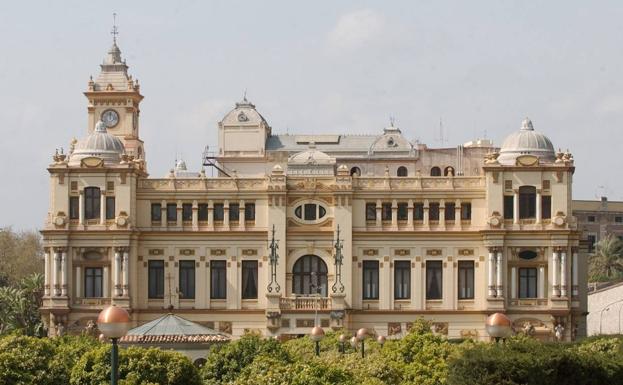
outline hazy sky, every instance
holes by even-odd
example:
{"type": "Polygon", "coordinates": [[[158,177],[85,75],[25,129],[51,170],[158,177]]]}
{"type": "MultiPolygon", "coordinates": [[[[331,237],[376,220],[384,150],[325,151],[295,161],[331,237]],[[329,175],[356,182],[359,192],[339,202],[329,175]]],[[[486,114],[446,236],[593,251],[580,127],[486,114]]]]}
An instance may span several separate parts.
{"type": "Polygon", "coordinates": [[[557,148],[570,149],[576,159],[574,198],[590,199],[607,194],[611,200],[623,200],[622,158],[623,118],[623,1],[608,1],[340,1],[79,1],[1,1],[0,6],[0,147],[2,182],[0,189],[0,225],[29,230],[41,227],[48,208],[49,180],[46,168],[56,147],[67,147],[72,137],[83,137],[86,131],[87,101],[83,95],[90,75],[95,75],[110,44],[113,11],[118,13],[119,46],[145,97],[141,107],[141,136],[145,141],[150,176],[164,176],[180,153],[191,168],[198,169],[204,145],[217,145],[216,124],[245,91],[277,133],[378,133],[392,116],[409,139],[417,139],[431,146],[440,146],[439,120],[443,120],[445,145],[453,146],[485,135],[499,145],[506,135],[519,128],[523,117],[530,116],[536,129],[547,134],[557,148]]]}

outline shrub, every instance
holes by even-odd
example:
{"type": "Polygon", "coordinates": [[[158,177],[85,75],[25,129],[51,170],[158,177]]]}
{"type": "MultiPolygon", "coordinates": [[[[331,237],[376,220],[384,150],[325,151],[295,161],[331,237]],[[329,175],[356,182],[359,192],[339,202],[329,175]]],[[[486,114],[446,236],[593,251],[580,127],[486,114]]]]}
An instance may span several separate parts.
{"type": "Polygon", "coordinates": [[[29,385],[33,384],[42,385],[48,385],[55,384],[48,371],[48,364],[54,358],[55,352],[54,344],[48,339],[42,339],[20,335],[10,335],[0,339],[0,385],[29,385]]]}
{"type": "MultiPolygon", "coordinates": [[[[168,385],[201,385],[201,380],[198,372],[189,359],[180,353],[154,348],[147,349],[135,347],[120,349],[119,362],[119,375],[120,383],[124,385],[147,385],[151,384],[168,385]]],[[[111,365],[110,359],[111,345],[106,344],[92,350],[83,355],[73,368],[71,374],[70,385],[83,385],[90,384],[94,385],[105,384],[110,381],[111,365]]]]}

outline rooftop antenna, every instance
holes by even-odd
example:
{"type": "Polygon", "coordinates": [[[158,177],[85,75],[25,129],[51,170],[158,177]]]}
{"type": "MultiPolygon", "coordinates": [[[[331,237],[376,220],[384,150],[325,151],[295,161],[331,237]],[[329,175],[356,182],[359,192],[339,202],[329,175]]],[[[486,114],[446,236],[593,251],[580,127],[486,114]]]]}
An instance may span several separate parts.
{"type": "Polygon", "coordinates": [[[395,123],[395,117],[391,115],[389,116],[390,126],[393,127],[394,127],[395,123]]]}
{"type": "Polygon", "coordinates": [[[118,33],[119,35],[118,29],[116,23],[116,17],[117,15],[114,11],[113,16],[113,25],[111,33],[113,37],[113,43],[116,44],[116,40],[118,33]]]}
{"type": "Polygon", "coordinates": [[[445,140],[443,129],[443,124],[442,119],[440,116],[439,125],[439,140],[442,148],[443,147],[444,147],[446,139],[445,140]]]}
{"type": "Polygon", "coordinates": [[[245,87],[243,95],[243,101],[246,102],[247,102],[247,90],[245,87]]]}

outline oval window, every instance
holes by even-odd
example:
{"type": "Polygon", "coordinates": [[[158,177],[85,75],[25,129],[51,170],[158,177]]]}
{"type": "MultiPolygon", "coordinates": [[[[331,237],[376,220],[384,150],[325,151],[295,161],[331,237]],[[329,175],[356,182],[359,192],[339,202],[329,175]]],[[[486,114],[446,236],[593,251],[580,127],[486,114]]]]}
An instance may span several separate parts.
{"type": "Polygon", "coordinates": [[[519,258],[526,260],[530,260],[535,258],[537,257],[537,253],[535,251],[529,250],[523,250],[518,254],[519,258]]]}
{"type": "Polygon", "coordinates": [[[309,221],[315,221],[322,218],[326,216],[326,208],[320,205],[313,203],[306,203],[296,207],[294,210],[294,215],[298,218],[302,220],[309,221]]]}
{"type": "Polygon", "coordinates": [[[294,212],[296,217],[300,219],[302,219],[302,206],[299,206],[295,208],[294,212]]]}
{"type": "Polygon", "coordinates": [[[326,214],[326,209],[324,207],[320,206],[319,207],[319,213],[318,217],[319,219],[324,217],[326,214]]]}

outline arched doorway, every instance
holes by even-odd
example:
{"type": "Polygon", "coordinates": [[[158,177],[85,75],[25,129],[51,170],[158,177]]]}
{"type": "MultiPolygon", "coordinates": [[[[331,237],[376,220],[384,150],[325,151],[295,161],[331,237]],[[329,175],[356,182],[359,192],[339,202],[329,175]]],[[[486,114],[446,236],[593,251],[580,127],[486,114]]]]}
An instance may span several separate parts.
{"type": "Polygon", "coordinates": [[[321,258],[315,255],[306,255],[299,258],[293,266],[292,283],[292,290],[293,294],[302,295],[312,295],[319,294],[324,297],[326,297],[328,292],[327,287],[327,266],[321,258]]]}

